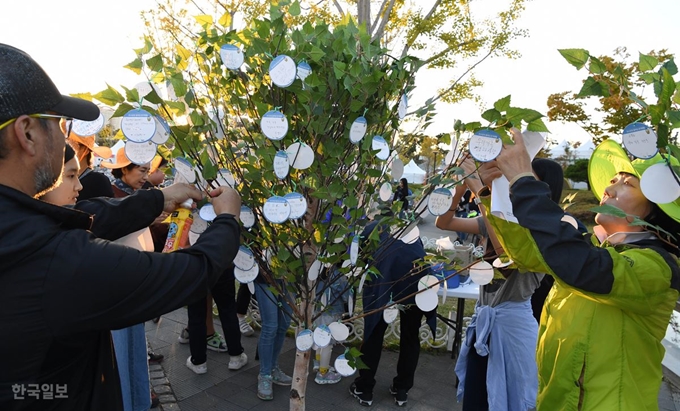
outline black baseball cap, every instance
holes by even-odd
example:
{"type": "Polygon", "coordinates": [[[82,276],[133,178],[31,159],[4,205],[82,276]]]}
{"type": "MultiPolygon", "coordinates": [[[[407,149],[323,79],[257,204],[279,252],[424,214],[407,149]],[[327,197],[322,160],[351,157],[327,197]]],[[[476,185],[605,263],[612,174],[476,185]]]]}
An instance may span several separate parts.
{"type": "Polygon", "coordinates": [[[97,119],[100,113],[99,109],[94,103],[81,99],[63,95],[58,90],[44,70],[26,53],[14,47],[0,43],[0,124],[22,115],[42,113],[52,111],[61,115],[85,121],[91,121],[97,119]]]}

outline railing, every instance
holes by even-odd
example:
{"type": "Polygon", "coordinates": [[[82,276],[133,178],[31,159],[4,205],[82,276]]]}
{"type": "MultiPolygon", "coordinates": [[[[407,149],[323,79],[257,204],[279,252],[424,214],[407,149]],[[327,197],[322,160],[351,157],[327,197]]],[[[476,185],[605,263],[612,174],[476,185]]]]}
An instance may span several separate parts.
{"type": "MultiPolygon", "coordinates": [[[[444,348],[449,351],[452,349],[454,330],[437,318],[436,323],[436,331],[434,337],[428,325],[424,323],[420,326],[419,334],[421,346],[436,349],[440,349],[444,348]]],[[[364,320],[361,318],[351,322],[344,323],[349,327],[349,335],[345,342],[350,343],[363,341],[364,332],[364,320]]],[[[400,320],[398,317],[395,321],[388,325],[385,335],[385,341],[399,341],[400,335],[400,320]]],[[[251,299],[249,310],[250,315],[253,325],[261,328],[261,320],[256,299],[251,299]]],[[[463,331],[463,335],[470,321],[470,317],[464,317],[463,331]]],[[[448,318],[455,319],[455,312],[450,312],[448,318]]]]}

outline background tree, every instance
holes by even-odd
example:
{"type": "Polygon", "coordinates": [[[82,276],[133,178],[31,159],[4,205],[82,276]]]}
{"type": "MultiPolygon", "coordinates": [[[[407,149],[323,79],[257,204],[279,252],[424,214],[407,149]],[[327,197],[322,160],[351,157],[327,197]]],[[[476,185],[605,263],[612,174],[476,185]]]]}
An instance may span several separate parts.
{"type": "MultiPolygon", "coordinates": [[[[658,78],[659,73],[648,73],[648,67],[637,62],[630,62],[630,55],[625,48],[616,48],[612,56],[590,57],[589,71],[593,74],[583,81],[583,87],[578,93],[566,92],[551,94],[548,98],[547,102],[549,109],[547,114],[550,121],[572,122],[577,124],[590,134],[595,145],[599,144],[603,140],[621,134],[623,129],[627,125],[644,118],[644,112],[642,107],[638,106],[626,90],[641,94],[645,91],[645,87],[653,83],[654,78],[658,78]],[[597,94],[599,104],[593,107],[587,104],[587,98],[597,94]]],[[[647,55],[661,64],[672,61],[673,55],[663,49],[659,51],[652,51],[647,55]]]]}
{"type": "Polygon", "coordinates": [[[575,182],[585,182],[589,191],[590,187],[588,177],[588,169],[589,159],[577,159],[574,163],[566,167],[564,171],[564,177],[569,179],[575,182]]]}

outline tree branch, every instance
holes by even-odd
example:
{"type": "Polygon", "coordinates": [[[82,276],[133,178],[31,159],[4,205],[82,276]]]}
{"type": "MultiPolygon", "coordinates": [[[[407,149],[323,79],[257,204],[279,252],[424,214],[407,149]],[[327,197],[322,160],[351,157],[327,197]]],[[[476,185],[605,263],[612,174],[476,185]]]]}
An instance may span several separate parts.
{"type": "Polygon", "coordinates": [[[338,12],[342,15],[344,15],[344,11],[343,11],[342,7],[337,0],[333,0],[334,5],[335,5],[338,10],[338,12]]]}
{"type": "MultiPolygon", "coordinates": [[[[406,56],[406,55],[410,49],[410,48],[417,38],[419,36],[420,32],[411,38],[413,39],[407,40],[407,41],[402,51],[401,56],[402,58],[406,56]]],[[[435,2],[427,14],[423,19],[423,21],[429,20],[440,4],[442,0],[436,0],[435,2]]]]}
{"type": "MultiPolygon", "coordinates": [[[[382,36],[389,19],[392,10],[395,2],[395,0],[390,0],[389,4],[382,15],[382,19],[380,21],[380,25],[372,36],[372,41],[374,41],[382,36]]],[[[378,13],[378,16],[376,16],[376,24],[380,17],[381,13],[378,13]]],[[[388,0],[384,0],[384,3],[388,0]]],[[[382,8],[379,10],[382,11],[382,8]]]]}

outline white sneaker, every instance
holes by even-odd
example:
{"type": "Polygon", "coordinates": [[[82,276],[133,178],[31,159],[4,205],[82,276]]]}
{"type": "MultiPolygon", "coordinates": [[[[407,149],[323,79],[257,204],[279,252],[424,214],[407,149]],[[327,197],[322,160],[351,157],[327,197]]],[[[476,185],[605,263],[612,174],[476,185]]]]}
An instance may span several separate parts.
{"type": "Polygon", "coordinates": [[[189,343],[189,333],[187,328],[183,328],[181,332],[179,338],[178,336],[178,340],[181,344],[185,344],[189,343]]]}
{"type": "Polygon", "coordinates": [[[199,374],[203,374],[207,373],[207,361],[201,364],[196,365],[192,363],[191,359],[191,355],[187,360],[185,365],[195,373],[201,375],[199,374]]]}
{"type": "Polygon", "coordinates": [[[230,359],[228,366],[228,369],[233,370],[237,370],[241,368],[246,365],[248,361],[248,356],[244,353],[239,354],[241,355],[235,356],[231,356],[230,359]]]}
{"type": "Polygon", "coordinates": [[[249,336],[253,335],[254,331],[254,330],[246,320],[245,318],[241,318],[240,320],[239,318],[239,325],[241,334],[245,336],[249,336]]]}

